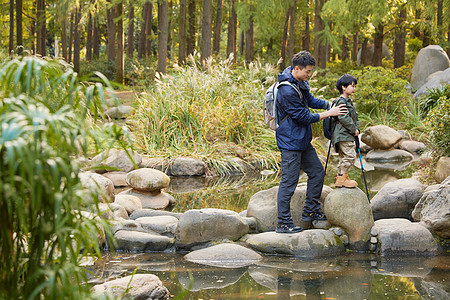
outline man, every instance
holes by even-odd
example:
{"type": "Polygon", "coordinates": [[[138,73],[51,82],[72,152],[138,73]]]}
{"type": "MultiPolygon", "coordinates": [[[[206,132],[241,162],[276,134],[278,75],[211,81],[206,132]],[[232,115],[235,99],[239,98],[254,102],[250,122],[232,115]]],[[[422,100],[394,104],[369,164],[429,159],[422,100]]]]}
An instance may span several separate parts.
{"type": "Polygon", "coordinates": [[[311,96],[308,80],[315,65],[315,60],[309,52],[302,51],[294,55],[292,65],[278,75],[279,82],[286,81],[290,82],[293,86],[285,85],[280,86],[277,95],[277,120],[281,120],[276,131],[276,138],[278,147],[281,152],[281,165],[282,173],[277,198],[278,214],[277,233],[291,233],[303,231],[301,227],[294,226],[290,211],[290,202],[297,185],[301,168],[308,176],[306,198],[301,221],[326,220],[325,216],[320,210],[320,205],[319,201],[324,181],[324,170],[314,148],[311,144],[312,136],[311,124],[330,116],[344,115],[348,112],[344,105],[337,106],[319,114],[310,112],[309,108],[324,109],[329,108],[329,102],[311,96]]]}

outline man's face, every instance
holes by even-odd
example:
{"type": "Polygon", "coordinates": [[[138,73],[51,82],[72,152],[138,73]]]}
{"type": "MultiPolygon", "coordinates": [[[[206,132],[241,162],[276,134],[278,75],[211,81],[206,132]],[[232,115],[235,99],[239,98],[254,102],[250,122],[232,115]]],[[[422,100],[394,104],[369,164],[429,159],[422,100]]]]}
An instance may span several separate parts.
{"type": "Polygon", "coordinates": [[[304,68],[300,68],[299,66],[295,66],[293,70],[292,71],[292,75],[299,81],[306,81],[311,75],[311,74],[314,67],[315,66],[309,65],[304,68]]]}

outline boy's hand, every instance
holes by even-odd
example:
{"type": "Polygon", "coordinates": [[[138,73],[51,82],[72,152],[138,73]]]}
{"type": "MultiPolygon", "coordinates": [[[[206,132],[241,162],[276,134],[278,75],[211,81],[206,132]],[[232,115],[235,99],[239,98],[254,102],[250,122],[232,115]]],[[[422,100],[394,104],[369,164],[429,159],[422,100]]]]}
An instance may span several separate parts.
{"type": "Polygon", "coordinates": [[[329,116],[334,116],[343,115],[347,114],[348,111],[345,104],[340,104],[342,105],[332,107],[328,112],[329,112],[329,116]]]}
{"type": "Polygon", "coordinates": [[[354,135],[356,138],[359,134],[359,129],[356,129],[354,135]]]}

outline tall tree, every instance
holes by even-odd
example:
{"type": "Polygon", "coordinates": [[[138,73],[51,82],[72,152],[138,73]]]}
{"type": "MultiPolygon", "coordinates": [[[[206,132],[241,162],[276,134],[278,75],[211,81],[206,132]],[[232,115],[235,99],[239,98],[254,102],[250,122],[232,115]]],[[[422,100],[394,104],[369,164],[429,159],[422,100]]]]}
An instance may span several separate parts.
{"type": "Polygon", "coordinates": [[[115,7],[115,14],[117,18],[116,30],[117,34],[117,42],[116,63],[116,82],[121,83],[119,84],[124,84],[124,35],[123,8],[123,4],[122,0],[116,2],[115,7]]]}
{"type": "Polygon", "coordinates": [[[149,2],[146,2],[143,7],[142,12],[142,22],[140,28],[139,40],[138,45],[138,58],[141,59],[145,56],[146,48],[146,39],[147,35],[146,30],[146,24],[148,9],[149,2]]]}
{"type": "Polygon", "coordinates": [[[66,16],[64,13],[61,17],[61,38],[62,52],[62,56],[66,61],[68,60],[67,51],[67,25],[66,16]]]}
{"type": "Polygon", "coordinates": [[[45,56],[46,52],[46,9],[45,0],[37,0],[36,3],[36,35],[37,33],[36,40],[36,53],[45,56]]]}
{"type": "Polygon", "coordinates": [[[14,19],[15,21],[14,14],[14,0],[10,0],[9,13],[10,18],[9,27],[9,49],[8,53],[11,55],[12,55],[14,48],[14,19]]]}
{"type": "Polygon", "coordinates": [[[323,31],[325,27],[325,23],[321,16],[321,12],[325,2],[325,0],[315,0],[315,6],[314,29],[314,56],[316,59],[318,67],[319,66],[325,69],[326,65],[326,52],[327,47],[325,42],[322,40],[323,35],[322,31],[323,31]]]}
{"type": "Polygon", "coordinates": [[[93,20],[92,15],[89,11],[88,22],[88,24],[86,34],[86,61],[91,61],[92,59],[93,38],[93,20]]]}
{"type": "Polygon", "coordinates": [[[292,0],[292,7],[290,10],[290,19],[289,32],[289,36],[287,48],[287,58],[290,65],[294,52],[295,42],[294,31],[295,33],[295,16],[296,4],[296,0],[292,0]]]}
{"type": "Polygon", "coordinates": [[[17,53],[20,55],[24,54],[23,53],[23,23],[22,25],[23,19],[22,17],[23,13],[23,4],[22,0],[16,0],[16,35],[17,53]]]}
{"type": "Polygon", "coordinates": [[[348,59],[349,58],[349,54],[348,39],[346,35],[343,35],[342,38],[342,46],[341,59],[344,61],[348,59]]]}
{"type": "Polygon", "coordinates": [[[394,44],[394,68],[398,68],[404,65],[405,59],[405,54],[406,32],[404,24],[406,20],[406,10],[404,6],[400,8],[400,9],[396,23],[396,30],[394,44]]]}
{"type": "Polygon", "coordinates": [[[80,62],[81,42],[81,26],[80,22],[81,16],[81,6],[77,6],[75,14],[74,33],[74,56],[73,60],[74,68],[75,72],[80,72],[80,62]]]}
{"type": "Polygon", "coordinates": [[[355,62],[357,61],[358,45],[359,33],[357,32],[353,34],[353,46],[351,55],[351,59],[354,63],[355,62]]]}
{"type": "Polygon", "coordinates": [[[382,48],[383,50],[384,25],[380,23],[375,29],[374,40],[374,51],[372,59],[372,65],[377,66],[381,66],[382,64],[382,56],[383,58],[382,52],[383,54],[382,48]]]}
{"type": "Polygon", "coordinates": [[[158,60],[157,71],[161,73],[167,73],[167,54],[168,32],[169,28],[168,27],[169,22],[168,19],[168,0],[160,0],[158,4],[158,60]]]}
{"type": "Polygon", "coordinates": [[[187,54],[190,55],[194,53],[195,47],[195,43],[196,23],[196,15],[195,0],[188,0],[188,25],[187,46],[187,54]]]}
{"type": "Polygon", "coordinates": [[[178,63],[180,64],[184,64],[186,60],[186,13],[187,11],[186,0],[180,0],[179,15],[179,34],[178,41],[179,39],[178,56],[178,63]]]}
{"type": "Polygon", "coordinates": [[[211,55],[211,48],[212,26],[212,0],[203,0],[202,26],[201,49],[201,62],[204,63],[211,55]]]}
{"type": "Polygon", "coordinates": [[[129,4],[128,16],[129,24],[128,22],[127,42],[127,55],[130,59],[131,58],[133,57],[134,43],[134,15],[135,11],[134,2],[135,1],[131,0],[129,4]]]}
{"type": "Polygon", "coordinates": [[[93,57],[95,58],[99,58],[100,52],[100,43],[101,45],[100,37],[99,20],[99,16],[97,15],[94,16],[93,36],[93,57]]]}
{"type": "Polygon", "coordinates": [[[75,12],[71,11],[70,23],[68,49],[68,62],[71,63],[72,61],[72,52],[73,54],[72,46],[74,38],[74,34],[76,17],[76,9],[75,7],[75,12]]]}
{"type": "MultiPolygon", "coordinates": [[[[305,29],[304,34],[302,40],[302,49],[308,51],[310,51],[310,14],[309,10],[310,9],[306,9],[305,14],[305,29]]],[[[305,0],[306,2],[305,4],[307,8],[309,8],[310,4],[310,2],[309,0],[305,0]]]]}
{"type": "Polygon", "coordinates": [[[245,62],[249,62],[253,61],[254,57],[254,30],[253,15],[250,15],[248,21],[248,28],[245,33],[245,62]]]}
{"type": "Polygon", "coordinates": [[[147,10],[145,24],[146,27],[145,32],[146,36],[145,43],[146,43],[145,50],[145,56],[148,57],[152,55],[152,34],[153,14],[153,5],[150,1],[146,3],[147,7],[147,10]]]}
{"type": "Polygon", "coordinates": [[[217,6],[216,17],[214,27],[214,32],[213,53],[215,54],[219,54],[220,48],[221,35],[222,19],[223,4],[223,0],[217,0],[217,6]]]}
{"type": "Polygon", "coordinates": [[[284,24],[283,29],[282,41],[281,50],[281,61],[280,68],[283,69],[286,67],[286,59],[287,45],[288,35],[289,25],[289,21],[291,14],[291,7],[290,5],[286,12],[284,24]]]}
{"type": "Polygon", "coordinates": [[[233,63],[237,62],[236,61],[236,37],[237,29],[237,16],[236,12],[235,5],[236,0],[229,0],[229,18],[228,25],[227,46],[227,57],[233,56],[233,63]]]}
{"type": "Polygon", "coordinates": [[[107,18],[107,56],[109,61],[115,61],[115,57],[116,55],[115,50],[116,40],[115,42],[116,36],[116,26],[114,21],[115,17],[115,10],[113,6],[112,5],[112,0],[107,0],[107,12],[106,10],[107,18]]]}

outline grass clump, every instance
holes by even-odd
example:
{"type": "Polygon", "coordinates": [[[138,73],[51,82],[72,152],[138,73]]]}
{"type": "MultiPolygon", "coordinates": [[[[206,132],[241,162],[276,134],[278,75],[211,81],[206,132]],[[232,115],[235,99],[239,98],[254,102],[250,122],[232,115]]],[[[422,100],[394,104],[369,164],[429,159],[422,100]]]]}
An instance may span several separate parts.
{"type": "Polygon", "coordinates": [[[244,68],[233,69],[230,60],[217,63],[210,59],[206,70],[201,69],[192,58],[186,66],[177,66],[174,71],[166,75],[156,75],[155,84],[147,93],[142,95],[132,121],[132,125],[138,146],[145,152],[154,156],[171,159],[179,155],[194,157],[206,160],[212,168],[219,169],[226,165],[226,159],[232,156],[238,156],[248,161],[255,158],[263,162],[265,166],[275,166],[278,152],[273,132],[262,122],[262,106],[265,89],[275,81],[276,70],[269,65],[262,66],[259,62],[252,63],[244,68]]]}

